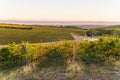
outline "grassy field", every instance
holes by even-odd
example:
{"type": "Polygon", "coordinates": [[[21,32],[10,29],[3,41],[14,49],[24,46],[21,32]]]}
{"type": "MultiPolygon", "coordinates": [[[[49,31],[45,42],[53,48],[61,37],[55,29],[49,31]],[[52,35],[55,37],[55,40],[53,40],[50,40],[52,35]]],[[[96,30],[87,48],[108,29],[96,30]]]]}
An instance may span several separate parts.
{"type": "Polygon", "coordinates": [[[8,27],[4,27],[2,26],[6,26],[2,24],[0,24],[0,43],[1,45],[10,43],[14,42],[19,43],[22,41],[28,41],[32,43],[48,42],[54,41],[65,40],[69,40],[73,39],[71,35],[70,34],[71,32],[74,33],[81,35],[85,35],[86,30],[84,30],[77,28],[61,28],[57,27],[41,26],[32,26],[32,28],[33,29],[28,29],[27,31],[26,27],[31,27],[31,26],[19,25],[6,25],[8,27]],[[17,30],[16,26],[19,27],[17,30]],[[12,26],[12,28],[7,28],[10,27],[11,27],[12,26]],[[22,28],[21,30],[20,28],[21,26],[22,28]],[[25,27],[25,30],[24,28],[25,27]]]}

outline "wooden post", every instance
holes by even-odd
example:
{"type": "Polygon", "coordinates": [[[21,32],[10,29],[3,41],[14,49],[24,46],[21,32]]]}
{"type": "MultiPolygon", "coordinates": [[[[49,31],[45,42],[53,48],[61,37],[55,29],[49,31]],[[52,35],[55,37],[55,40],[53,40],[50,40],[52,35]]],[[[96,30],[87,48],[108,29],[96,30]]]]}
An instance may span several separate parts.
{"type": "Polygon", "coordinates": [[[76,42],[74,42],[73,45],[73,63],[75,63],[76,51],[76,42]]]}
{"type": "MultiPolygon", "coordinates": [[[[78,68],[76,60],[76,42],[80,40],[76,38],[78,37],[75,37],[72,32],[71,34],[75,40],[73,44],[73,66],[74,64],[73,69],[73,75],[76,76],[76,73],[78,68]]],[[[74,78],[72,79],[74,80],[74,78]]]]}
{"type": "Polygon", "coordinates": [[[25,45],[21,46],[23,47],[23,51],[25,55],[26,54],[28,53],[27,46],[25,45]]]}
{"type": "Polygon", "coordinates": [[[76,38],[73,34],[72,32],[71,34],[75,40],[73,44],[73,63],[77,62],[75,61],[76,55],[76,43],[77,39],[76,38]]]}
{"type": "MultiPolygon", "coordinates": [[[[23,52],[25,55],[26,57],[27,52],[28,54],[27,45],[24,44],[22,47],[23,48],[23,52]]],[[[25,56],[25,64],[28,64],[28,61],[25,56]]]]}

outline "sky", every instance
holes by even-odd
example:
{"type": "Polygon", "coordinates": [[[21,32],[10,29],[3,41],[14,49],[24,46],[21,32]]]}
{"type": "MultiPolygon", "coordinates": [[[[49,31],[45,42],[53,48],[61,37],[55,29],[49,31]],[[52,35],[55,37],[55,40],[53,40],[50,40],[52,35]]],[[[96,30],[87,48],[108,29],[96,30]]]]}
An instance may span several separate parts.
{"type": "Polygon", "coordinates": [[[115,21],[120,22],[120,0],[0,0],[0,20],[30,20],[37,21],[35,20],[44,21],[115,21]]]}

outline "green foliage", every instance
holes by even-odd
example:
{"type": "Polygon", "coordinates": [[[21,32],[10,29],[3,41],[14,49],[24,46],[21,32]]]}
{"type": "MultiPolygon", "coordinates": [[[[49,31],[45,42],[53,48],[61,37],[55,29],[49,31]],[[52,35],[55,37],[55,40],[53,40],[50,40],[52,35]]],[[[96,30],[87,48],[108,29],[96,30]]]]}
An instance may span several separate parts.
{"type": "Polygon", "coordinates": [[[2,48],[0,52],[0,60],[3,61],[9,60],[10,56],[10,52],[8,48],[2,48]]]}
{"type": "Polygon", "coordinates": [[[90,36],[96,36],[98,34],[97,30],[93,29],[91,29],[87,31],[87,35],[90,36]]]}
{"type": "MultiPolygon", "coordinates": [[[[73,42],[65,42],[58,44],[31,44],[27,42],[28,43],[22,43],[18,45],[17,45],[14,43],[9,45],[9,46],[1,48],[0,51],[0,66],[4,66],[6,65],[7,67],[11,65],[17,66],[17,62],[19,65],[24,63],[25,61],[30,62],[39,62],[39,64],[43,66],[48,65],[57,66],[58,64],[60,65],[67,64],[67,60],[69,59],[72,60],[73,56],[73,42]],[[24,50],[23,45],[26,45],[27,47],[27,53],[24,53],[24,50]],[[16,65],[14,65],[15,63],[16,65]]],[[[77,61],[81,61],[85,64],[99,64],[99,63],[103,64],[107,62],[112,63],[116,61],[120,60],[120,40],[119,38],[111,37],[104,37],[96,41],[91,41],[77,42],[76,45],[77,45],[76,58],[77,61]]]]}
{"type": "Polygon", "coordinates": [[[108,29],[104,28],[96,28],[94,29],[90,29],[87,31],[87,35],[90,36],[95,36],[108,35],[115,35],[113,34],[118,32],[115,30],[108,29]]]}

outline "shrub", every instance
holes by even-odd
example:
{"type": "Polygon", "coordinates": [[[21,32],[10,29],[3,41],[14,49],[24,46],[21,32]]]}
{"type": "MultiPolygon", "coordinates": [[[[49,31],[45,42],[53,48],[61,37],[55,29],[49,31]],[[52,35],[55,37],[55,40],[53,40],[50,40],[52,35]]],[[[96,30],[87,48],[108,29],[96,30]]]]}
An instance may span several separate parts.
{"type": "Polygon", "coordinates": [[[10,52],[8,48],[2,48],[0,52],[0,61],[6,61],[10,59],[10,52]]]}
{"type": "MultiPolygon", "coordinates": [[[[0,63],[1,64],[8,65],[12,65],[17,63],[19,64],[23,64],[25,61],[30,62],[34,62],[32,61],[38,62],[43,65],[61,65],[66,64],[66,63],[68,59],[72,60],[73,58],[73,42],[62,42],[64,43],[56,44],[38,44],[34,45],[29,43],[22,43],[18,45],[17,45],[14,43],[9,45],[9,46],[1,48],[0,51],[0,61],[3,63],[0,63]],[[24,45],[26,45],[27,53],[23,46],[24,45]]],[[[110,37],[112,38],[107,37],[103,37],[105,38],[102,38],[97,41],[91,41],[77,42],[76,45],[76,59],[77,61],[81,61],[86,64],[97,64],[101,63],[110,62],[118,60],[120,60],[120,39],[118,38],[110,37]]]]}

